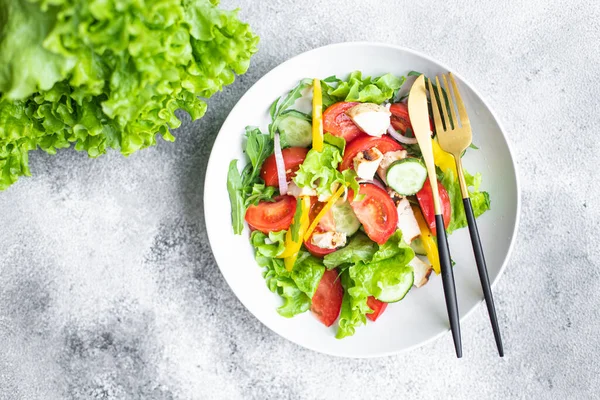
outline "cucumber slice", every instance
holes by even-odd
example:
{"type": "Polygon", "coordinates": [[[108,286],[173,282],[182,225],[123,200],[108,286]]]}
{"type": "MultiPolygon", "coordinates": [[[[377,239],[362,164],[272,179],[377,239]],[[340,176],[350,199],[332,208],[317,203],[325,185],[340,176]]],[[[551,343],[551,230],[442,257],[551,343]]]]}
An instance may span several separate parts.
{"type": "Polygon", "coordinates": [[[312,143],[312,125],[307,118],[308,116],[297,111],[293,110],[288,110],[290,111],[281,115],[277,125],[281,136],[282,144],[285,147],[309,147],[312,143]]]}
{"type": "Polygon", "coordinates": [[[402,281],[396,285],[392,286],[384,286],[381,288],[381,292],[377,299],[383,302],[389,303],[396,302],[402,300],[405,296],[410,290],[413,285],[414,281],[414,273],[411,267],[410,271],[404,274],[402,281]]]}
{"type": "Polygon", "coordinates": [[[416,254],[421,255],[426,255],[426,251],[422,243],[422,241],[420,237],[413,239],[410,244],[410,246],[416,254]]]}
{"type": "Polygon", "coordinates": [[[353,210],[348,201],[340,202],[339,201],[333,205],[331,210],[333,215],[333,218],[335,223],[336,231],[344,233],[348,236],[350,236],[357,232],[361,225],[353,210]]]}
{"type": "Polygon", "coordinates": [[[427,177],[427,171],[425,166],[418,158],[404,158],[393,163],[388,169],[386,177],[387,183],[390,187],[403,196],[415,195],[422,187],[427,177]]]}

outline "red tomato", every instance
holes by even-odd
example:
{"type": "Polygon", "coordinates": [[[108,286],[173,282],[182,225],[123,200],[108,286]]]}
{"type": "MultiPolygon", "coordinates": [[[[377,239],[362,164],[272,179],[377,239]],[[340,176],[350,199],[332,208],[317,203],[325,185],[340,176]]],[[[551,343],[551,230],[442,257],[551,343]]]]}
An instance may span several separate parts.
{"type": "MultiPolygon", "coordinates": [[[[327,231],[327,230],[331,231],[335,230],[335,224],[333,220],[333,215],[330,209],[330,211],[324,215],[315,229],[313,234],[327,231]]],[[[337,250],[338,249],[324,249],[312,244],[312,234],[304,243],[306,248],[313,256],[321,258],[337,250]]],[[[312,222],[317,215],[321,210],[325,203],[320,202],[316,202],[312,205],[309,216],[309,220],[312,222]]]]}
{"type": "MultiPolygon", "coordinates": [[[[426,180],[422,188],[416,195],[421,209],[425,219],[433,235],[436,235],[435,213],[431,185],[429,179],[426,180]]],[[[451,219],[451,213],[452,211],[449,196],[444,186],[438,180],[438,187],[440,199],[440,205],[442,209],[443,220],[445,227],[448,227],[451,219]]]]}
{"type": "Polygon", "coordinates": [[[349,116],[346,115],[345,111],[360,103],[354,102],[339,102],[332,105],[325,110],[323,114],[323,126],[324,132],[327,132],[335,136],[342,137],[346,140],[347,144],[363,132],[354,123],[349,116]]]}
{"type": "Polygon", "coordinates": [[[357,217],[363,226],[368,237],[379,244],[384,244],[388,239],[397,229],[398,215],[395,204],[386,191],[373,184],[361,184],[359,193],[365,196],[361,201],[353,201],[353,193],[351,192],[350,204],[357,217]]]}
{"type": "MultiPolygon", "coordinates": [[[[410,127],[412,131],[412,126],[410,121],[407,104],[405,103],[395,103],[390,106],[390,112],[392,113],[391,120],[391,124],[394,129],[398,131],[405,132],[410,127]]],[[[434,129],[432,120],[430,118],[430,130],[433,131],[434,129]]]]}
{"type": "MultiPolygon", "coordinates": [[[[290,147],[282,150],[287,180],[290,181],[306,158],[308,149],[300,147],[290,147]]],[[[274,153],[272,155],[267,158],[263,164],[261,171],[261,176],[267,186],[272,186],[279,187],[276,162],[274,153]]]]}
{"type": "Polygon", "coordinates": [[[372,321],[376,321],[379,316],[384,312],[387,307],[388,303],[385,303],[378,300],[372,296],[367,297],[367,305],[374,311],[371,313],[366,314],[366,317],[372,321]]]}
{"type": "Polygon", "coordinates": [[[391,122],[393,128],[402,132],[405,132],[407,128],[412,128],[408,112],[407,104],[403,103],[395,103],[390,106],[390,112],[392,113],[391,122]]]}
{"type": "Polygon", "coordinates": [[[379,137],[370,136],[365,134],[362,134],[346,147],[343,158],[339,168],[342,171],[346,169],[353,168],[353,161],[358,153],[375,147],[376,148],[383,153],[394,151],[403,150],[403,146],[390,137],[386,135],[379,137]]]}
{"type": "Polygon", "coordinates": [[[246,212],[245,219],[251,227],[264,233],[268,233],[274,231],[287,230],[292,222],[296,207],[296,198],[288,195],[274,197],[275,201],[271,202],[262,201],[257,205],[250,205],[246,212]]]}
{"type": "Polygon", "coordinates": [[[336,270],[326,270],[322,278],[312,299],[311,311],[323,324],[329,327],[333,324],[338,317],[340,313],[344,291],[342,285],[336,270]]]}

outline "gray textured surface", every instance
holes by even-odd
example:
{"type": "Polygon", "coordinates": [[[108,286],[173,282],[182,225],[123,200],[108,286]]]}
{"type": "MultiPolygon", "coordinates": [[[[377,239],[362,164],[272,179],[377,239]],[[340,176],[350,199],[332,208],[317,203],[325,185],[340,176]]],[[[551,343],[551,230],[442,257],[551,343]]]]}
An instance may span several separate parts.
{"type": "Polygon", "coordinates": [[[600,338],[599,249],[595,236],[600,226],[599,189],[593,181],[600,163],[599,126],[600,3],[582,0],[567,2],[536,0],[527,3],[485,0],[463,9],[457,0],[408,2],[404,6],[388,0],[359,1],[356,12],[344,1],[313,2],[232,0],[224,2],[224,7],[242,7],[242,15],[262,37],[261,51],[254,59],[249,73],[211,100],[206,118],[178,129],[176,144],[163,143],[125,159],[116,152],[94,161],[74,151],[62,151],[54,158],[41,152],[31,155],[33,178],[24,179],[0,195],[0,399],[127,399],[258,399],[393,398],[493,398],[572,399],[595,398],[600,388],[600,338]],[[371,40],[398,44],[422,51],[447,64],[466,77],[486,97],[503,122],[515,150],[521,176],[523,208],[520,233],[512,260],[495,290],[507,355],[497,359],[484,307],[463,324],[464,360],[455,360],[449,337],[403,355],[374,360],[349,360],[333,358],[299,348],[272,333],[247,312],[222,279],[208,245],[202,216],[203,173],[215,134],[238,98],[264,73],[291,56],[320,45],[349,40],[371,40]]]}

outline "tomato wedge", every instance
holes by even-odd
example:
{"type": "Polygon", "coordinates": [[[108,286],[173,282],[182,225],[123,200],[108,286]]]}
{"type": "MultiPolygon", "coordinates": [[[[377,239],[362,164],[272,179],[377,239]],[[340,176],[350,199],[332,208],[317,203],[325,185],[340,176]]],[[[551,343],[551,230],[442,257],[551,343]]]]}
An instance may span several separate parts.
{"type": "Polygon", "coordinates": [[[258,205],[250,205],[246,212],[245,219],[251,228],[258,230],[264,233],[283,230],[287,230],[292,222],[296,208],[296,198],[288,195],[274,197],[274,202],[261,201],[258,205]]]}
{"type": "Polygon", "coordinates": [[[385,303],[378,300],[372,296],[367,297],[367,305],[374,311],[371,313],[366,314],[366,317],[372,321],[376,321],[379,316],[384,312],[387,307],[388,303],[385,303]]]}
{"type": "MultiPolygon", "coordinates": [[[[433,235],[436,235],[435,213],[433,199],[432,188],[429,179],[426,180],[422,188],[416,195],[424,217],[433,235]]],[[[440,205],[442,209],[442,214],[445,227],[448,227],[451,219],[451,214],[452,210],[448,193],[442,183],[438,181],[438,188],[440,199],[440,205]]]]}
{"type": "Polygon", "coordinates": [[[342,137],[349,143],[363,132],[356,126],[352,120],[345,112],[359,103],[355,102],[339,102],[332,105],[325,110],[323,114],[323,126],[324,132],[327,132],[335,136],[342,137]]]}
{"type": "MultiPolygon", "coordinates": [[[[319,233],[324,232],[328,230],[331,231],[335,230],[335,225],[331,209],[320,221],[313,233],[309,238],[310,239],[304,241],[304,244],[307,250],[314,256],[320,258],[337,250],[338,249],[325,249],[312,244],[312,237],[315,233],[319,233]]],[[[323,207],[325,203],[319,202],[315,202],[311,208],[309,216],[311,223],[314,219],[319,213],[323,207]]]]}
{"type": "Polygon", "coordinates": [[[346,147],[342,161],[339,168],[342,171],[353,167],[353,161],[357,154],[361,152],[375,147],[384,154],[390,151],[394,151],[403,150],[403,146],[387,135],[380,137],[376,137],[362,134],[346,147]]]}
{"type": "MultiPolygon", "coordinates": [[[[289,183],[305,159],[308,151],[308,148],[298,147],[290,147],[282,150],[283,159],[286,171],[286,177],[289,183]]],[[[272,186],[279,187],[276,162],[274,153],[264,161],[261,171],[261,176],[267,186],[272,186]]]]}
{"type": "Polygon", "coordinates": [[[368,237],[379,244],[384,244],[396,230],[398,221],[398,214],[395,204],[386,191],[373,184],[360,184],[360,188],[359,193],[365,197],[360,201],[353,201],[354,195],[350,192],[349,200],[352,208],[361,224],[362,224],[368,237]]]}
{"type": "Polygon", "coordinates": [[[339,278],[337,271],[335,270],[326,270],[322,278],[312,299],[311,311],[325,326],[330,327],[336,320],[340,313],[344,291],[339,278]]]}
{"type": "MultiPolygon", "coordinates": [[[[410,121],[407,104],[405,103],[395,103],[390,106],[390,112],[392,113],[391,120],[391,124],[394,129],[403,133],[409,128],[412,130],[412,126],[410,121]]],[[[430,118],[430,130],[434,131],[433,122],[430,118]]]]}

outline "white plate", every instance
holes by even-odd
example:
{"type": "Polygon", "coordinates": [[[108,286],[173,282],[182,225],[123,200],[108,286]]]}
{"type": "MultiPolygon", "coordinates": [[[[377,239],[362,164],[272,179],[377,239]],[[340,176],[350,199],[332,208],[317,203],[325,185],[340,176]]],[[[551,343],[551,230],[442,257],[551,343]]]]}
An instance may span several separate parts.
{"type": "MultiPolygon", "coordinates": [[[[343,77],[357,69],[368,75],[377,75],[390,72],[401,76],[414,69],[431,76],[452,70],[427,57],[408,49],[384,44],[364,43],[343,43],[323,47],[301,54],[283,63],[265,75],[241,98],[224,123],[214,144],[206,173],[204,207],[207,231],[214,255],[223,275],[233,291],[249,311],[272,330],[287,339],[312,350],[337,356],[356,357],[373,357],[393,354],[416,347],[441,336],[449,330],[441,279],[434,274],[426,286],[411,291],[403,301],[390,305],[378,321],[358,328],[355,336],[341,340],[335,339],[336,323],[330,328],[325,327],[308,312],[290,319],[283,318],[276,311],[281,299],[267,289],[261,270],[255,262],[247,227],[241,235],[233,235],[230,219],[230,205],[226,188],[228,165],[233,158],[244,160],[241,144],[245,125],[260,126],[265,132],[269,122],[268,109],[274,99],[286,93],[302,78],[336,75],[343,77]]],[[[492,209],[477,220],[491,280],[497,282],[511,252],[517,228],[520,205],[517,175],[509,146],[498,121],[481,97],[459,75],[455,74],[471,120],[475,144],[480,147],[479,151],[468,151],[464,161],[466,170],[483,173],[483,189],[490,193],[492,209]]],[[[460,313],[463,318],[482,302],[483,298],[467,230],[462,228],[449,238],[452,258],[456,261],[455,274],[460,313]]]]}

